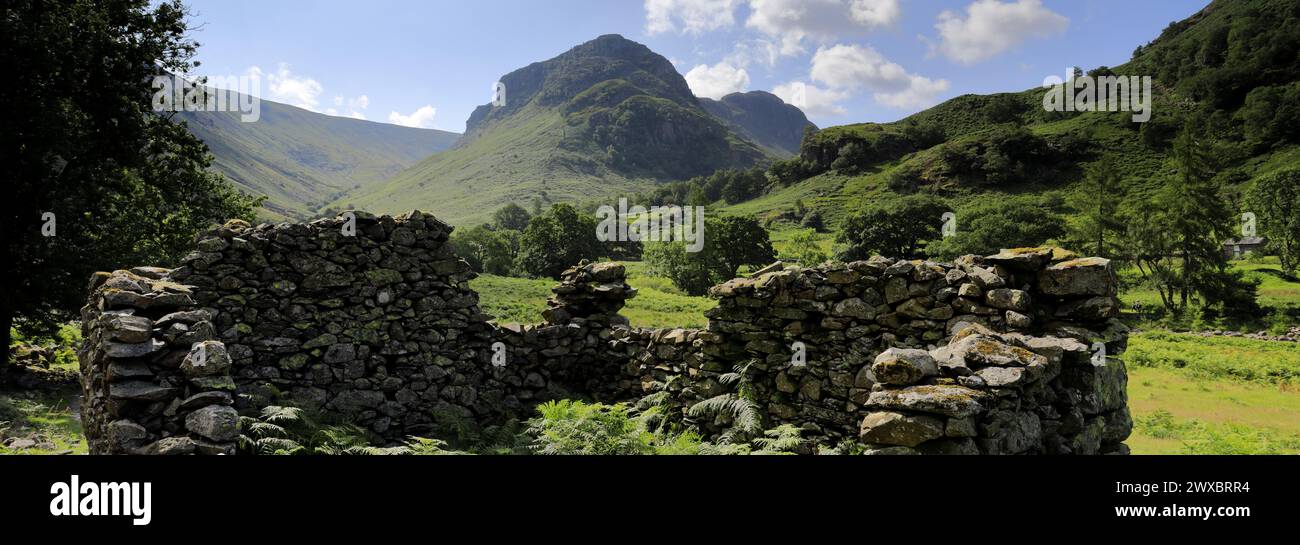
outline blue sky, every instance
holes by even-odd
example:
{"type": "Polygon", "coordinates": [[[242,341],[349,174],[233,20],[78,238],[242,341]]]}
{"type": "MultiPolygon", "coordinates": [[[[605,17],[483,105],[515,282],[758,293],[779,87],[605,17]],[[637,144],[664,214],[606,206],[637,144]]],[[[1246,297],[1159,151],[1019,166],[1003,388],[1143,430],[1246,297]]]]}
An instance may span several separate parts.
{"type": "Polygon", "coordinates": [[[820,127],[866,121],[891,121],[960,94],[1017,91],[1041,84],[1046,76],[1064,76],[1068,66],[1116,65],[1126,61],[1135,47],[1151,40],[1171,21],[1183,19],[1203,7],[1207,0],[720,0],[492,1],[488,2],[382,1],[191,0],[193,37],[199,41],[200,74],[218,76],[260,73],[261,97],[332,114],[461,132],[472,109],[491,100],[492,83],[501,75],[532,62],[544,60],[601,34],[616,33],[644,44],[674,62],[698,96],[716,96],[737,90],[767,90],[798,103],[820,127]]]}

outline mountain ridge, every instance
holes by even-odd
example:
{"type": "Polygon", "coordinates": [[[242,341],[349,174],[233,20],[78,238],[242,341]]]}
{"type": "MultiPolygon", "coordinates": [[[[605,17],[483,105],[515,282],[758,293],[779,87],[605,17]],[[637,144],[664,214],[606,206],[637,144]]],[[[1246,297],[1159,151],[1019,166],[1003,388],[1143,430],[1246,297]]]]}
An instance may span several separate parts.
{"type": "Polygon", "coordinates": [[[449,151],[432,156],[384,182],[340,197],[333,204],[340,207],[353,206],[383,212],[419,206],[452,223],[462,224],[485,220],[497,208],[509,202],[527,205],[534,197],[544,202],[575,201],[605,196],[630,195],[654,187],[658,182],[681,180],[727,168],[742,168],[769,162],[776,157],[704,109],[670,61],[641,44],[611,33],[580,44],[557,56],[509,72],[500,79],[505,88],[505,103],[477,106],[467,122],[465,136],[449,151]]]}
{"type": "Polygon", "coordinates": [[[702,107],[738,132],[774,154],[784,157],[798,155],[805,128],[818,129],[798,107],[786,103],[772,93],[757,90],[755,91],[730,93],[717,100],[701,96],[699,100],[702,107]]]}
{"type": "Polygon", "coordinates": [[[203,140],[214,156],[213,169],[223,174],[244,192],[268,197],[259,215],[268,220],[307,219],[316,215],[325,204],[350,191],[383,181],[432,154],[448,148],[460,138],[459,134],[441,130],[414,128],[324,114],[260,98],[260,119],[246,123],[240,121],[240,112],[178,111],[174,119],[184,121],[191,133],[203,140]]]}

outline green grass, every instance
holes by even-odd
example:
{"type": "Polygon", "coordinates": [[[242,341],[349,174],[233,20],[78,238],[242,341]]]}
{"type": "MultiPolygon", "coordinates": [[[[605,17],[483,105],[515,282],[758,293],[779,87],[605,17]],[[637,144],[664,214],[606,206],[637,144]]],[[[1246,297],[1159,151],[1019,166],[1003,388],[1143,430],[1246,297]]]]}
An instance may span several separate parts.
{"type": "Polygon", "coordinates": [[[1300,308],[1300,281],[1291,280],[1284,277],[1275,257],[1270,257],[1258,262],[1234,262],[1234,268],[1245,272],[1248,279],[1257,279],[1261,282],[1258,288],[1257,301],[1262,307],[1281,308],[1300,308]]]}
{"type": "Polygon", "coordinates": [[[794,237],[808,233],[812,233],[817,245],[828,257],[833,258],[834,254],[834,233],[817,232],[812,229],[800,227],[786,222],[778,222],[768,229],[771,242],[779,257],[783,259],[793,258],[790,253],[794,237]]]}
{"type": "Polygon", "coordinates": [[[1130,337],[1128,350],[1124,355],[1129,374],[1129,406],[1135,420],[1135,430],[1127,443],[1137,454],[1300,454],[1300,386],[1296,381],[1300,374],[1300,344],[1229,337],[1208,337],[1160,330],[1136,333],[1130,337]]]}
{"type": "Polygon", "coordinates": [[[1193,334],[1164,331],[1145,331],[1130,336],[1128,351],[1124,355],[1125,361],[1132,367],[1154,367],[1179,370],[1185,376],[1202,379],[1225,379],[1264,384],[1294,383],[1300,380],[1300,343],[1264,341],[1238,337],[1204,337],[1193,334]]]}
{"type": "MultiPolygon", "coordinates": [[[[666,279],[649,275],[643,262],[624,262],[628,269],[628,284],[639,290],[637,296],[630,300],[621,312],[635,327],[704,327],[707,321],[703,313],[717,304],[709,298],[685,295],[666,279]]],[[[551,294],[550,289],[558,282],[548,279],[532,279],[505,277],[484,274],[471,281],[470,287],[478,292],[482,311],[495,317],[498,323],[538,323],[542,321],[541,313],[546,307],[546,300],[551,294]]]]}
{"type": "Polygon", "coordinates": [[[1126,442],[1135,454],[1300,454],[1300,390],[1291,385],[1270,385],[1230,380],[1206,380],[1192,377],[1177,369],[1129,366],[1129,405],[1135,421],[1134,432],[1126,442]]]}
{"type": "Polygon", "coordinates": [[[80,421],[72,411],[69,404],[75,392],[50,393],[19,392],[15,393],[0,393],[0,454],[85,454],[88,450],[83,434],[80,421]],[[29,448],[10,448],[5,446],[13,438],[35,440],[36,446],[29,448]]]}

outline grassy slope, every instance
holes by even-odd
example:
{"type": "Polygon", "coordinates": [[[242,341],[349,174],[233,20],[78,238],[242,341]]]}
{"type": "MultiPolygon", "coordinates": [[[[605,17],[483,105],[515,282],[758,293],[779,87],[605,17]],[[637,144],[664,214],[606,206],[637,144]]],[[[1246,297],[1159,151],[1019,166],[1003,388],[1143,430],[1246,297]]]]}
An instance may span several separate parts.
{"type": "MultiPolygon", "coordinates": [[[[937,147],[910,154],[898,160],[875,165],[869,172],[851,176],[829,171],[776,190],[749,201],[721,207],[727,213],[767,217],[794,210],[796,201],[802,200],[807,209],[819,211],[832,227],[850,212],[871,203],[898,195],[886,184],[894,169],[906,166],[927,165],[933,160],[937,147]]],[[[1116,125],[1114,113],[1085,113],[1073,118],[1029,125],[1032,131],[1043,136],[1089,132],[1093,135],[1097,157],[1110,156],[1121,166],[1125,189],[1132,198],[1147,197],[1159,188],[1162,178],[1175,172],[1172,160],[1163,153],[1150,150],[1142,145],[1137,132],[1116,125]]],[[[958,206],[977,200],[996,199],[1006,195],[1055,191],[1070,192],[1081,179],[1084,163],[1048,183],[1020,184],[984,190],[952,188],[938,192],[958,206]]],[[[1242,165],[1242,170],[1252,178],[1300,165],[1300,146],[1287,146],[1253,157],[1242,165]]],[[[952,141],[979,139],[986,133],[986,128],[959,136],[952,141]]]]}
{"type": "MultiPolygon", "coordinates": [[[[638,262],[625,262],[629,272],[627,282],[639,291],[637,296],[629,301],[621,314],[629,319],[634,327],[704,327],[706,323],[703,313],[717,304],[708,298],[685,295],[665,279],[648,275],[643,264],[638,262]]],[[[551,294],[550,290],[557,282],[547,279],[528,279],[483,275],[471,281],[471,287],[479,293],[481,310],[497,318],[497,323],[541,323],[541,313],[546,307],[545,302],[551,294]]]]}
{"type": "MultiPolygon", "coordinates": [[[[1087,130],[1099,156],[1112,156],[1121,167],[1130,197],[1147,197],[1160,183],[1164,176],[1176,172],[1164,151],[1152,151],[1139,142],[1139,124],[1129,122],[1129,113],[1088,112],[1055,121],[1042,110],[1043,89],[1036,88],[1014,93],[959,96],[894,123],[864,123],[825,128],[820,133],[829,137],[846,132],[873,143],[883,132],[901,133],[903,126],[913,121],[942,127],[949,141],[979,139],[991,129],[985,108],[1009,97],[1026,109],[1024,120],[1032,131],[1043,136],[1070,134],[1082,137],[1087,130]]],[[[1251,34],[1237,27],[1256,13],[1266,20],[1278,20],[1299,10],[1294,0],[1218,1],[1184,21],[1173,25],[1127,63],[1113,68],[1116,74],[1156,75],[1155,121],[1192,110],[1197,76],[1217,73],[1230,75],[1240,67],[1231,61],[1211,67],[1185,62],[1189,51],[1197,51],[1216,30],[1231,26],[1234,30],[1231,40],[1249,44],[1251,34]],[[1170,69],[1171,59],[1178,59],[1179,70],[1170,69]]],[[[855,208],[892,195],[885,182],[892,169],[900,165],[923,167],[934,161],[935,147],[876,165],[876,171],[854,176],[842,176],[832,172],[816,176],[749,202],[731,206],[727,210],[745,214],[773,215],[793,209],[797,198],[829,219],[838,219],[855,208]]],[[[1082,178],[1082,168],[1075,168],[1042,184],[974,191],[946,187],[940,194],[952,198],[958,206],[975,199],[996,199],[1005,193],[1069,190],[1082,178]]],[[[1300,165],[1300,146],[1290,146],[1264,151],[1236,166],[1253,179],[1300,165]]],[[[1272,84],[1294,79],[1294,73],[1287,70],[1286,58],[1277,58],[1272,84]]],[[[1253,44],[1252,60],[1283,54],[1267,50],[1266,44],[1253,44]]]]}
{"type": "Polygon", "coordinates": [[[243,123],[236,112],[178,112],[176,119],[186,121],[191,131],[207,144],[215,157],[214,166],[244,191],[269,196],[263,217],[274,220],[310,217],[313,212],[347,190],[380,182],[436,152],[447,149],[459,138],[458,134],[445,131],[412,128],[327,115],[263,99],[259,121],[243,123]]]}
{"type": "MultiPolygon", "coordinates": [[[[1136,426],[1127,443],[1135,454],[1300,454],[1300,393],[1295,386],[1266,385],[1230,380],[1206,380],[1191,378],[1175,369],[1129,366],[1129,404],[1136,426]]],[[[1132,345],[1141,345],[1139,337],[1131,340],[1132,345]]]]}
{"type": "Polygon", "coordinates": [[[526,111],[501,121],[501,125],[449,153],[434,155],[387,181],[363,189],[338,200],[335,204],[378,212],[398,212],[418,207],[452,224],[470,225],[487,221],[495,210],[508,202],[515,202],[525,206],[542,192],[552,201],[575,201],[600,195],[629,194],[644,190],[654,183],[649,180],[627,179],[557,147],[567,128],[559,113],[529,106],[526,111]],[[584,164],[591,165],[592,171],[583,172],[576,169],[584,164]]]}

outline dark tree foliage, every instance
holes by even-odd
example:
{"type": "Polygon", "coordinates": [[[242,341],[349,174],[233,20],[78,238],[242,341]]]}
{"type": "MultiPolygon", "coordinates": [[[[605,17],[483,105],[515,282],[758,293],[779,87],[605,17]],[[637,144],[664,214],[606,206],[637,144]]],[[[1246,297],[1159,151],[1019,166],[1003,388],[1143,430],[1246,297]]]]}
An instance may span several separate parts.
{"type": "Polygon", "coordinates": [[[522,232],[527,227],[530,220],[531,216],[524,208],[512,202],[503,206],[494,213],[492,226],[499,229],[518,231],[522,232]]]}
{"type": "Polygon", "coordinates": [[[1152,200],[1135,203],[1127,212],[1129,229],[1125,236],[1126,259],[1135,265],[1147,283],[1156,288],[1166,309],[1178,313],[1187,310],[1194,297],[1199,296],[1203,309],[1247,316],[1258,311],[1255,295],[1257,284],[1245,280],[1240,272],[1231,270],[1222,250],[1222,242],[1236,235],[1234,223],[1214,174],[1217,164],[1202,120],[1195,116],[1190,118],[1172,144],[1172,153],[1177,169],[1152,200]]]}
{"type": "Polygon", "coordinates": [[[804,215],[801,221],[801,226],[807,228],[811,228],[817,231],[823,230],[825,226],[824,221],[820,213],[816,211],[810,211],[804,215]]]}
{"type": "Polygon", "coordinates": [[[985,114],[986,118],[989,122],[994,124],[1009,123],[1017,123],[1022,120],[1022,116],[1027,109],[1025,104],[1017,99],[1016,95],[1010,94],[999,94],[994,96],[988,105],[985,109],[985,114]]]}
{"type": "Polygon", "coordinates": [[[1273,86],[1256,88],[1247,95],[1244,105],[1236,114],[1241,121],[1245,138],[1250,142],[1261,147],[1270,147],[1276,144],[1290,142],[1300,142],[1300,83],[1293,83],[1286,86],[1273,86]]]}
{"type": "Polygon", "coordinates": [[[1059,199],[1032,197],[1009,197],[987,200],[955,211],[955,234],[930,243],[925,249],[928,255],[945,259],[953,259],[964,254],[989,255],[1005,248],[1040,246],[1066,234],[1064,218],[1058,212],[1062,204],[1059,199]]]}
{"type": "Polygon", "coordinates": [[[836,241],[844,247],[836,257],[843,261],[863,260],[877,254],[897,258],[911,258],[922,257],[925,243],[940,238],[944,212],[950,211],[950,207],[942,200],[934,196],[921,194],[903,197],[894,201],[879,204],[846,217],[836,241]]]}
{"type": "Polygon", "coordinates": [[[202,142],[164,113],[153,112],[154,75],[188,72],[198,44],[186,37],[185,12],[180,2],[155,3],[144,0],[65,1],[16,0],[5,3],[0,19],[0,66],[7,78],[0,90],[0,111],[5,111],[5,128],[0,134],[0,163],[4,164],[5,211],[0,216],[0,237],[5,251],[4,290],[0,294],[0,327],[7,347],[11,324],[26,332],[39,333],[72,316],[84,301],[86,282],[92,272],[142,264],[171,264],[188,251],[195,231],[234,217],[249,219],[260,200],[241,196],[219,176],[207,171],[211,158],[202,142]],[[42,235],[46,214],[54,214],[54,237],[42,235]]]}
{"type": "Polygon", "coordinates": [[[903,134],[911,143],[917,149],[926,149],[942,143],[946,140],[945,132],[942,126],[936,123],[930,122],[918,122],[914,120],[910,120],[903,128],[903,134]]]}
{"type": "Polygon", "coordinates": [[[657,273],[671,279],[676,287],[692,295],[702,295],[712,286],[735,277],[739,268],[746,265],[755,267],[769,264],[777,259],[767,232],[754,218],[734,216],[711,216],[705,219],[704,245],[699,252],[688,252],[683,242],[647,243],[644,253],[644,259],[657,273]]]}
{"type": "Polygon", "coordinates": [[[557,278],[566,268],[576,265],[581,259],[595,259],[601,251],[595,237],[597,223],[595,218],[581,213],[571,205],[558,202],[543,214],[534,217],[521,236],[518,263],[519,268],[527,274],[537,277],[557,278]]]}
{"type": "Polygon", "coordinates": [[[1248,196],[1250,210],[1257,210],[1257,219],[1262,234],[1268,237],[1270,245],[1279,257],[1282,271],[1286,274],[1295,275],[1300,267],[1300,170],[1291,169],[1266,177],[1255,182],[1248,196]]]}
{"type": "Polygon", "coordinates": [[[664,184],[634,200],[648,206],[681,205],[703,206],[722,199],[731,204],[752,199],[763,194],[768,184],[768,180],[762,168],[755,167],[750,169],[721,169],[709,175],[692,178],[689,180],[664,184]]]}
{"type": "Polygon", "coordinates": [[[454,230],[450,240],[457,255],[465,260],[475,272],[505,276],[512,272],[513,261],[517,256],[521,234],[517,231],[506,229],[493,229],[486,225],[479,225],[471,228],[454,230]]]}

